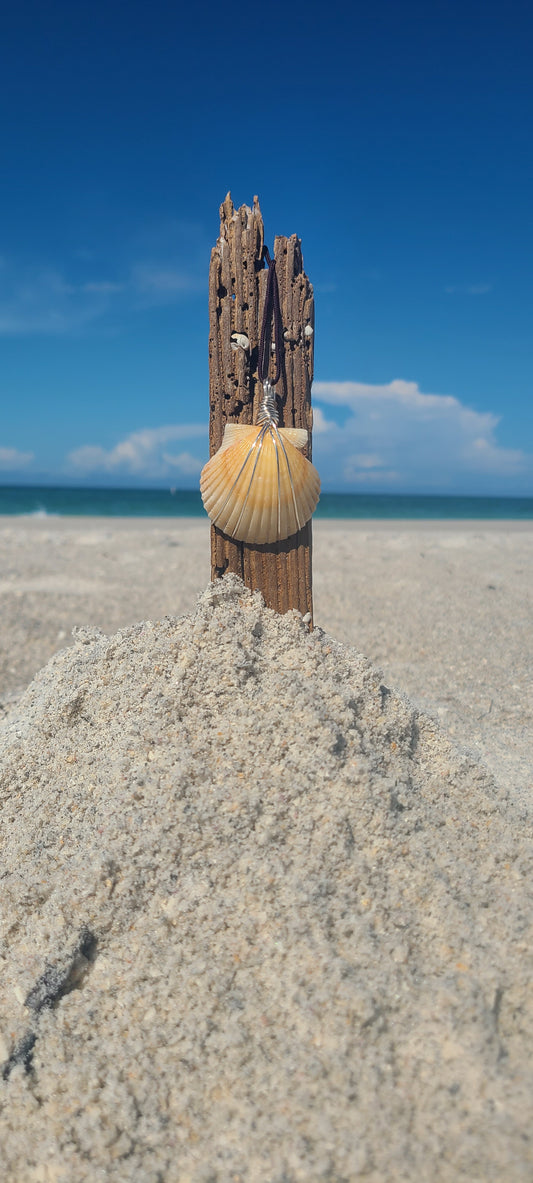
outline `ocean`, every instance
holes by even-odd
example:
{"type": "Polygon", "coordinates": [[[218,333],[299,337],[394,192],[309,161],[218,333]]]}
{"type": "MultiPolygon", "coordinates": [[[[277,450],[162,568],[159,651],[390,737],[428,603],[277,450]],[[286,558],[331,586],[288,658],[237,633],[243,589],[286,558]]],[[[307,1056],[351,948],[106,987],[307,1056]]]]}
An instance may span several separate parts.
{"type": "MultiPolygon", "coordinates": [[[[196,490],[46,487],[42,486],[0,486],[0,515],[139,517],[205,517],[200,495],[196,490]]],[[[323,492],[314,517],[334,519],[412,519],[416,520],[457,519],[533,520],[533,498],[420,495],[403,495],[351,493],[342,494],[323,492]]]]}

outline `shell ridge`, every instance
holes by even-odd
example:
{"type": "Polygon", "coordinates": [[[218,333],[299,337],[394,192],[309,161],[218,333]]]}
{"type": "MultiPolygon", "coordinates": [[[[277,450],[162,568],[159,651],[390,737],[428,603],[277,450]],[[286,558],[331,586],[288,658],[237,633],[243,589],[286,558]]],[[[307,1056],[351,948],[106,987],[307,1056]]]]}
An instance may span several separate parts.
{"type": "Polygon", "coordinates": [[[223,503],[219,509],[213,523],[216,524],[224,510],[233,493],[238,482],[246,467],[254,449],[258,443],[259,437],[258,435],[251,445],[249,449],[238,473],[223,503]]]}
{"type": "Polygon", "coordinates": [[[308,444],[308,430],[301,428],[278,428],[285,441],[290,443],[299,450],[301,450],[308,444]]]}
{"type": "Polygon", "coordinates": [[[254,431],[253,425],[246,425],[240,424],[228,423],[225,425],[223,437],[218,453],[221,453],[240,441],[246,434],[254,431]]]}
{"type": "Polygon", "coordinates": [[[278,535],[281,533],[281,486],[280,467],[278,446],[276,436],[273,432],[272,435],[275,450],[277,471],[277,485],[278,491],[277,514],[278,535]]]}
{"type": "Polygon", "coordinates": [[[293,479],[288,455],[282,438],[276,426],[273,427],[278,437],[285,457],[290,485],[297,526],[298,531],[301,527],[300,520],[296,499],[293,479]]]}
{"type": "Polygon", "coordinates": [[[231,536],[235,537],[245,510],[248,500],[253,480],[262,449],[267,426],[265,426],[257,437],[252,446],[252,448],[247,455],[245,464],[250,457],[251,452],[257,445],[257,454],[253,466],[252,471],[241,510],[237,522],[233,528],[231,536]]]}

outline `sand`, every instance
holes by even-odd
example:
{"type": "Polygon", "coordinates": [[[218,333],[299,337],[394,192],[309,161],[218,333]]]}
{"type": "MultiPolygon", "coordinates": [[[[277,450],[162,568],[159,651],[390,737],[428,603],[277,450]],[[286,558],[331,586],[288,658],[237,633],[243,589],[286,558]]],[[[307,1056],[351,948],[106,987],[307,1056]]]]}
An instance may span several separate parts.
{"type": "MultiPolygon", "coordinates": [[[[507,765],[495,748],[498,775],[389,683],[374,663],[317,628],[311,634],[296,613],[280,619],[232,577],[205,589],[193,614],[177,618],[156,607],[175,580],[175,600],[202,579],[195,523],[157,523],[158,535],[133,523],[31,523],[23,568],[19,524],[2,524],[2,547],[12,546],[11,585],[0,604],[19,603],[23,620],[37,622],[30,657],[16,611],[6,651],[6,670],[15,669],[0,730],[1,967],[0,980],[0,1159],[6,1183],[100,1180],[183,1183],[336,1183],[529,1181],[533,1175],[532,1105],[533,1065],[531,798],[519,776],[523,751],[507,765]],[[77,631],[70,647],[54,655],[19,698],[22,662],[66,641],[52,631],[71,622],[77,612],[77,631]],[[98,623],[137,610],[144,590],[152,599],[154,619],[101,633],[98,623]],[[142,539],[144,574],[134,578],[142,539]],[[89,624],[86,614],[98,605],[99,619],[89,624]]],[[[483,690],[467,660],[467,634],[481,655],[481,617],[493,619],[478,580],[470,582],[472,614],[459,637],[444,625],[462,614],[454,597],[472,571],[472,553],[496,587],[499,572],[506,580],[500,606],[527,605],[528,530],[463,531],[469,545],[448,543],[461,532],[432,526],[414,532],[407,527],[325,532],[316,554],[334,545],[338,576],[347,585],[363,557],[365,568],[345,609],[331,559],[317,569],[317,606],[328,601],[330,614],[384,644],[395,612],[389,659],[427,674],[423,694],[443,685],[413,646],[435,606],[435,655],[455,643],[454,711],[483,690]],[[395,582],[399,570],[422,582],[418,604],[395,582]],[[425,536],[425,553],[419,572],[408,538],[425,536]],[[363,625],[365,596],[375,618],[363,625]],[[389,571],[389,588],[379,586],[382,567],[389,571]]],[[[508,677],[502,644],[484,644],[490,678],[508,677]]],[[[520,737],[524,719],[511,712],[507,733],[520,737]]]]}
{"type": "MultiPolygon", "coordinates": [[[[481,758],[491,772],[524,799],[533,799],[533,522],[324,522],[314,524],[314,589],[316,622],[338,639],[356,648],[382,669],[387,683],[403,689],[416,705],[436,718],[455,742],[481,758]]],[[[82,623],[97,625],[108,634],[135,621],[191,612],[209,577],[208,524],[194,519],[19,519],[0,517],[0,717],[51,655],[71,642],[71,628],[82,623]]]]}

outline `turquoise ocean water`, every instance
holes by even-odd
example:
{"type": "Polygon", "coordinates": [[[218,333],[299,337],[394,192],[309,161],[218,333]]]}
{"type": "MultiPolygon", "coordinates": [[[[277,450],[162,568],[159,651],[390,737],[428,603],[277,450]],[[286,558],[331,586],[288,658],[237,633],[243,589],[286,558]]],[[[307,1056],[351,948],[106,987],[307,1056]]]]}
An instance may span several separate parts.
{"type": "MultiPolygon", "coordinates": [[[[13,486],[0,486],[0,515],[142,517],[206,517],[199,492],[193,490],[84,488],[13,486]]],[[[314,517],[334,519],[508,519],[533,519],[533,498],[517,498],[404,495],[342,494],[324,492],[314,517]]]]}

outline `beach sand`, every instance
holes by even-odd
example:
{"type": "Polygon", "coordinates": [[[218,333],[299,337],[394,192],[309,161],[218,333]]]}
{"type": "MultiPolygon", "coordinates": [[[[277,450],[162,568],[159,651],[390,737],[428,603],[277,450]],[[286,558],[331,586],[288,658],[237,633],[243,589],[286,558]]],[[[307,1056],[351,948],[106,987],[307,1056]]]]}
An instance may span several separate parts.
{"type": "MultiPolygon", "coordinates": [[[[523,797],[533,797],[533,522],[335,522],[317,521],[314,526],[314,582],[315,622],[334,637],[352,646],[381,668],[386,682],[405,691],[415,704],[436,717],[458,744],[477,754],[494,774],[523,797]]],[[[0,518],[0,716],[52,654],[72,642],[71,629],[80,624],[96,625],[109,634],[136,621],[191,612],[210,577],[208,523],[194,519],[28,519],[0,518]]]]}
{"type": "Polygon", "coordinates": [[[296,613],[278,618],[231,576],[207,588],[208,531],[202,522],[3,521],[0,526],[5,718],[0,728],[2,934],[0,988],[0,1146],[6,1183],[87,1183],[95,1179],[134,1183],[400,1183],[518,1183],[532,1178],[533,1012],[531,802],[526,700],[533,531],[506,523],[317,523],[315,555],[316,625],[311,634],[296,613]],[[19,689],[52,653],[61,647],[21,696],[19,689]]]}

